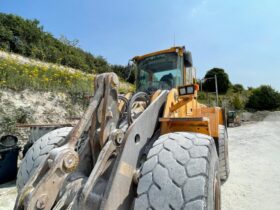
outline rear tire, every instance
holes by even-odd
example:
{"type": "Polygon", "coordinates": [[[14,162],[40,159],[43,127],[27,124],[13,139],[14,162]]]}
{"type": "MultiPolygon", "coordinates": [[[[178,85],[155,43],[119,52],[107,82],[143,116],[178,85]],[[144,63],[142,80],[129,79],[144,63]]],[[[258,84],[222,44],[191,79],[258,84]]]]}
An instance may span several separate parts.
{"type": "Polygon", "coordinates": [[[219,168],[220,178],[223,183],[228,179],[230,172],[229,164],[228,149],[228,137],[226,128],[222,125],[219,125],[219,137],[218,141],[219,147],[219,168]]]}
{"type": "Polygon", "coordinates": [[[137,197],[135,200],[134,210],[152,209],[156,210],[173,209],[178,209],[191,210],[195,209],[220,210],[220,189],[219,164],[215,144],[213,138],[209,136],[201,134],[181,132],[177,132],[161,136],[153,145],[141,170],[141,175],[137,189],[137,197]]]}
{"type": "Polygon", "coordinates": [[[44,135],[35,142],[32,146],[27,152],[19,168],[17,176],[17,189],[19,193],[29,179],[33,174],[35,170],[40,164],[40,163],[44,161],[51,150],[60,146],[64,144],[66,136],[69,134],[72,129],[72,127],[64,127],[52,131],[44,135]]]}

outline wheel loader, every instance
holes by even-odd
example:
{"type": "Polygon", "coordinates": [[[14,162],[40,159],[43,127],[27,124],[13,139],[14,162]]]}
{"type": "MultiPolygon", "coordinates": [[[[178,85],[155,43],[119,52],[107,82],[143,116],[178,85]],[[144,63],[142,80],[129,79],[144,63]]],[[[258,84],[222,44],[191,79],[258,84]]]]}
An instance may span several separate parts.
{"type": "Polygon", "coordinates": [[[236,111],[228,111],[227,114],[227,127],[232,127],[241,126],[241,122],[239,116],[238,116],[236,111]]]}
{"type": "Polygon", "coordinates": [[[185,47],[172,47],[172,48],[132,58],[136,79],[136,89],[135,94],[119,95],[117,90],[119,83],[118,77],[113,73],[105,73],[96,76],[94,83],[95,92],[86,111],[78,123],[73,127],[65,127],[52,131],[38,139],[27,153],[19,169],[17,181],[18,194],[14,208],[16,210],[60,209],[83,210],[133,210],[152,209],[156,210],[173,209],[198,209],[217,210],[221,209],[220,186],[229,177],[228,149],[225,111],[221,108],[204,106],[197,101],[199,86],[196,82],[191,53],[186,51],[185,47]]]}

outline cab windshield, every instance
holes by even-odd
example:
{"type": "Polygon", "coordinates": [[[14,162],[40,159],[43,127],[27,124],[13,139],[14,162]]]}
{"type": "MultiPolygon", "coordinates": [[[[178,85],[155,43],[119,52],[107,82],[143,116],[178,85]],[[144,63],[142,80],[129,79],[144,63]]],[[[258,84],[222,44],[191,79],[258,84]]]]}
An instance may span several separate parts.
{"type": "Polygon", "coordinates": [[[183,79],[181,74],[182,64],[182,59],[178,54],[174,52],[175,53],[167,53],[151,56],[138,61],[137,66],[138,71],[137,80],[138,81],[137,88],[139,91],[152,92],[161,89],[169,90],[183,83],[183,79]]]}

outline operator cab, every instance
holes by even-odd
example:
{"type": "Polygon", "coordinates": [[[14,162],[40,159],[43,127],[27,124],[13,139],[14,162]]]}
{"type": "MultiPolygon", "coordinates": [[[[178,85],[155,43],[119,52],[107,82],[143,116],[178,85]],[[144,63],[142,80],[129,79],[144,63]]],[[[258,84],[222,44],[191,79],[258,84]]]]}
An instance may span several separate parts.
{"type": "Polygon", "coordinates": [[[159,89],[164,90],[169,90],[185,84],[193,84],[193,80],[195,76],[195,71],[192,65],[192,58],[190,52],[186,52],[185,47],[174,47],[167,50],[160,51],[153,53],[141,56],[134,57],[133,60],[136,65],[137,70],[136,73],[136,87],[137,91],[141,91],[151,93],[159,89]]]}

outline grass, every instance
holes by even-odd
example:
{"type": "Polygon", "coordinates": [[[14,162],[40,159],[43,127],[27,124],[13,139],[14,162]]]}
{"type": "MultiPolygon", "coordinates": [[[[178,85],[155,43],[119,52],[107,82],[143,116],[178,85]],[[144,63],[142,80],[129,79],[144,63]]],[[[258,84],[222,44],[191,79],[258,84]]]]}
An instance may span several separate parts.
{"type": "MultiPolygon", "coordinates": [[[[243,90],[239,92],[235,92],[232,88],[229,88],[226,94],[219,94],[218,99],[218,106],[226,108],[228,110],[242,110],[245,108],[245,104],[246,104],[251,93],[249,90],[243,90]]],[[[215,93],[211,93],[203,92],[200,91],[198,94],[198,101],[203,104],[210,106],[215,106],[216,104],[216,97],[215,93]]]]}
{"type": "MultiPolygon", "coordinates": [[[[18,91],[22,90],[27,89],[38,91],[56,91],[68,93],[71,95],[79,95],[83,96],[88,95],[93,95],[94,74],[87,74],[80,71],[72,71],[64,69],[54,66],[50,65],[49,67],[31,64],[23,64],[19,63],[15,60],[11,59],[0,59],[0,88],[5,88],[12,89],[18,91]]],[[[122,81],[118,92],[123,93],[133,91],[133,86],[122,81]]]]}

